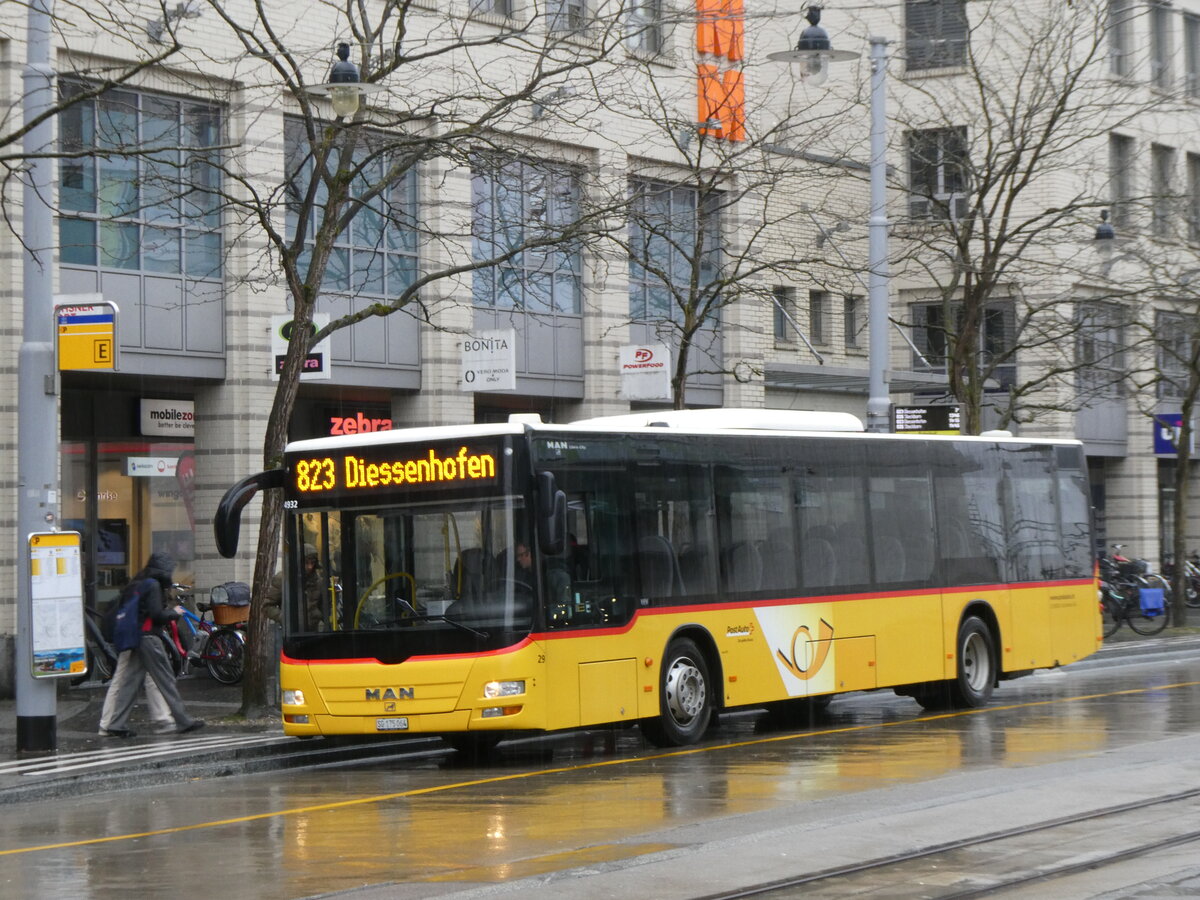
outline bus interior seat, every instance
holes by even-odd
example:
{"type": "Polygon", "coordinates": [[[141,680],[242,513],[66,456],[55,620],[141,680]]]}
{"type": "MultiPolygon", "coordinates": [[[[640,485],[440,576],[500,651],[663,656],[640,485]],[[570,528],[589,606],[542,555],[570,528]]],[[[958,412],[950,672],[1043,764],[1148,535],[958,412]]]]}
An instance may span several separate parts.
{"type": "Polygon", "coordinates": [[[484,584],[484,561],[485,557],[483,549],[479,547],[471,547],[462,550],[452,572],[452,580],[451,584],[455,599],[476,599],[482,595],[484,584]]]}
{"type": "Polygon", "coordinates": [[[682,593],[682,578],[677,557],[669,539],[659,535],[646,535],[641,538],[639,544],[643,593],[647,596],[675,596],[682,593]]]}
{"type": "Polygon", "coordinates": [[[932,578],[934,563],[933,543],[930,534],[918,532],[905,539],[906,561],[905,574],[906,580],[913,581],[928,582],[932,578]]]}
{"type": "Polygon", "coordinates": [[[838,561],[838,567],[842,580],[847,580],[852,572],[862,572],[864,576],[848,580],[858,583],[867,581],[868,561],[866,553],[866,544],[862,536],[861,527],[853,523],[844,522],[837,527],[834,546],[838,561]]]}
{"type": "Polygon", "coordinates": [[[762,582],[763,569],[761,556],[757,547],[751,542],[739,542],[732,547],[728,553],[726,563],[726,588],[731,591],[754,591],[760,589],[762,582]]]}
{"type": "Polygon", "coordinates": [[[762,588],[784,587],[792,587],[796,582],[796,559],[789,532],[785,529],[775,529],[761,546],[760,553],[762,564],[762,588]]]}
{"type": "Polygon", "coordinates": [[[830,526],[814,526],[806,531],[801,550],[803,584],[809,587],[837,584],[838,558],[834,548],[835,533],[830,526]]]}
{"type": "Polygon", "coordinates": [[[899,538],[891,534],[884,534],[877,537],[875,558],[876,572],[876,581],[881,584],[897,583],[905,581],[907,573],[906,564],[906,550],[899,538]]]}

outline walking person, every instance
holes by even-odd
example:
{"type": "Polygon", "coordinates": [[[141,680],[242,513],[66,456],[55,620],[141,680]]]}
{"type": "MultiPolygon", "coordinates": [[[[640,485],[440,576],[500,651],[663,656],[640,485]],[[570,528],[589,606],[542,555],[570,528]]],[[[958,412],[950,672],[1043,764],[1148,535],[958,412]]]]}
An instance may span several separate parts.
{"type": "MultiPolygon", "coordinates": [[[[122,691],[122,685],[127,678],[130,670],[128,659],[136,651],[128,650],[120,653],[115,670],[104,699],[98,733],[102,736],[120,736],[111,729],[111,725],[117,697],[122,691]]],[[[177,728],[168,705],[153,680],[143,680],[144,693],[154,733],[158,734],[173,733],[177,728]]]]}
{"type": "MultiPolygon", "coordinates": [[[[110,691],[116,688],[112,717],[105,731],[114,736],[129,737],[135,734],[128,729],[128,720],[139,690],[148,674],[164,699],[176,726],[177,733],[188,733],[204,726],[204,721],[190,717],[183,704],[165,648],[157,638],[144,635],[136,648],[123,654],[121,660],[127,671],[118,685],[116,677],[110,691]]],[[[137,574],[132,583],[139,587],[138,615],[144,632],[164,626],[178,618],[178,613],[164,604],[165,592],[170,587],[175,566],[173,558],[165,552],[155,552],[149,559],[144,569],[137,574]]]]}

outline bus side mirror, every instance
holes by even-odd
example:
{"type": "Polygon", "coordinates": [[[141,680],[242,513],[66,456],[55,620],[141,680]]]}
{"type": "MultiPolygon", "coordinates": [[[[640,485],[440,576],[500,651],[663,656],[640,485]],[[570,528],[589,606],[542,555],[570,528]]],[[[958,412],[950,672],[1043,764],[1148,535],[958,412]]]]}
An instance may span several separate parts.
{"type": "Polygon", "coordinates": [[[542,471],[537,475],[537,533],[539,548],[544,555],[558,555],[564,551],[566,531],[566,494],[557,488],[556,481],[552,472],[542,471]]]}
{"type": "Polygon", "coordinates": [[[240,514],[245,505],[261,490],[283,488],[286,472],[282,469],[272,469],[242,479],[226,491],[219,503],[213,522],[215,540],[219,553],[226,558],[231,558],[236,555],[240,536],[240,514]]]}

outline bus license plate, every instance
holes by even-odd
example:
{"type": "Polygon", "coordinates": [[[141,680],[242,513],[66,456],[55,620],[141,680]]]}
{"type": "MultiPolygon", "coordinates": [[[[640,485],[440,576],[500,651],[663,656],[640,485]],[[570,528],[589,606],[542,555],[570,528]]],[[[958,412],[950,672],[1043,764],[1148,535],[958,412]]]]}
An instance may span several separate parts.
{"type": "Polygon", "coordinates": [[[393,718],[377,718],[377,731],[386,731],[407,730],[409,726],[407,717],[397,717],[393,718]]]}

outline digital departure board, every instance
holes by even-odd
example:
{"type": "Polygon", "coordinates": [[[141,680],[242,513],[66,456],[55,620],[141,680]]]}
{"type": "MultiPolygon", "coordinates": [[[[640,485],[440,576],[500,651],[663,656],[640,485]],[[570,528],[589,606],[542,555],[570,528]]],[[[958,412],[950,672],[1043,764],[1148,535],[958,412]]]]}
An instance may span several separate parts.
{"type": "Polygon", "coordinates": [[[288,493],[299,500],[358,495],[380,490],[436,489],[445,487],[486,486],[497,484],[502,450],[496,445],[480,446],[457,442],[456,445],[424,446],[397,444],[349,448],[343,451],[315,454],[289,453],[287,459],[288,493]]]}

